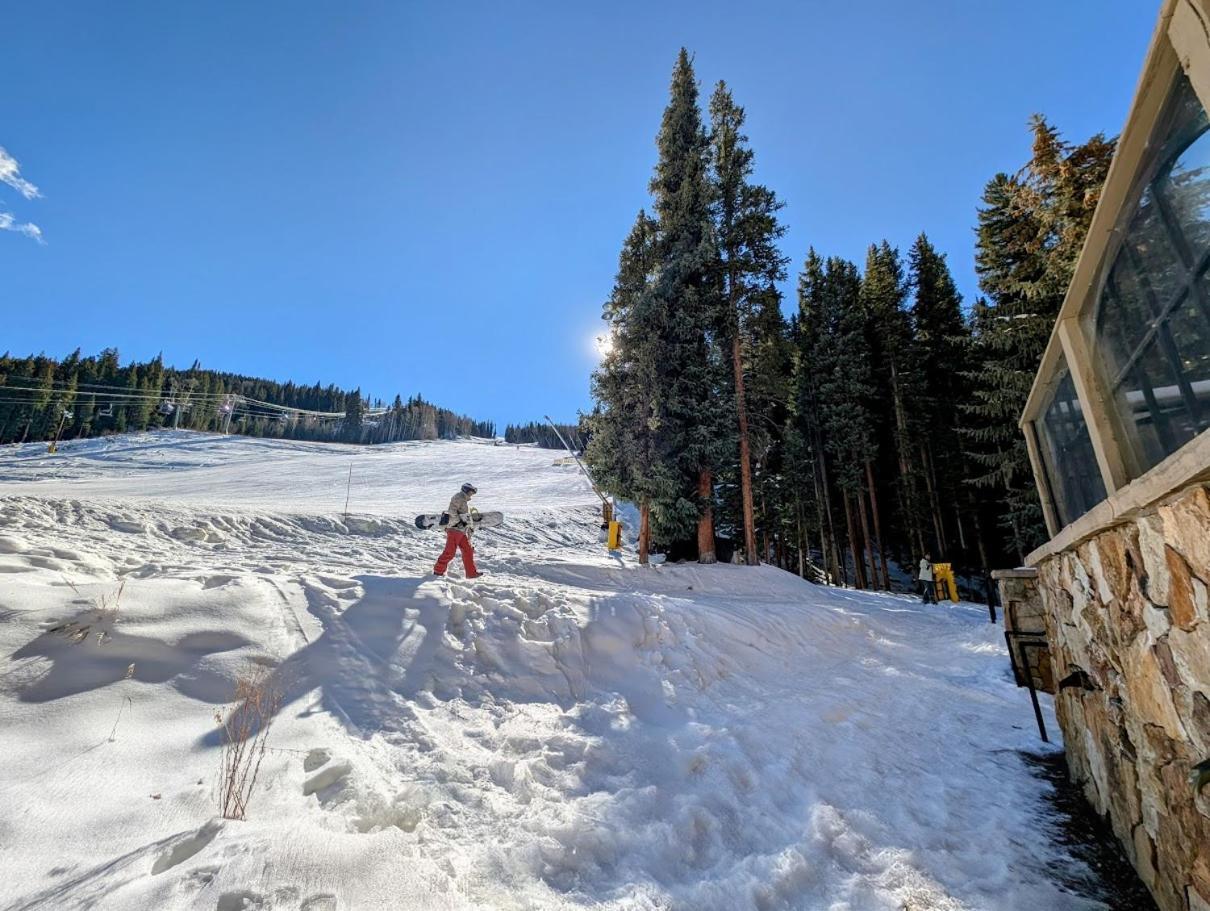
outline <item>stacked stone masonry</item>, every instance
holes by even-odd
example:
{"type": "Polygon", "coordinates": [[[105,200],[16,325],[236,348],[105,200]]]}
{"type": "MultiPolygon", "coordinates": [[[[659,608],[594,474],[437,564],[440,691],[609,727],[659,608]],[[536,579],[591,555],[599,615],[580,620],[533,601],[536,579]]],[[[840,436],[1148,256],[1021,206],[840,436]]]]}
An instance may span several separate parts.
{"type": "Polygon", "coordinates": [[[1027,686],[1027,673],[1037,690],[1052,694],[1056,692],[1053,668],[1048,649],[1035,647],[1036,643],[1046,644],[1046,627],[1043,607],[1037,592],[1037,572],[1031,569],[997,570],[991,574],[997,584],[1004,615],[1005,636],[1017,686],[1027,686]]]}
{"type": "Polygon", "coordinates": [[[1073,548],[1045,558],[1038,563],[1038,588],[1044,610],[1055,680],[1067,681],[1054,700],[1071,771],[1098,812],[1106,816],[1162,911],[1210,911],[1210,785],[1195,794],[1190,771],[1210,756],[1210,497],[1205,486],[1197,484],[1135,518],[1101,532],[1073,548]]]}

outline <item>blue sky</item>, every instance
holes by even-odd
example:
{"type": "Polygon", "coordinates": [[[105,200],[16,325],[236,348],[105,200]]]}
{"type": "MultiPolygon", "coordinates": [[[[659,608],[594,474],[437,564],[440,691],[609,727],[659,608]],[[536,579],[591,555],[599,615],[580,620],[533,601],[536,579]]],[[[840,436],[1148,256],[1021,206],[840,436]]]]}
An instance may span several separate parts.
{"type": "Polygon", "coordinates": [[[946,253],[965,298],[974,297],[973,228],[981,186],[996,170],[1015,170],[1027,156],[1029,114],[1041,110],[1073,141],[1122,125],[1159,7],[1152,0],[786,2],[437,3],[25,3],[8,7],[0,65],[0,142],[42,196],[27,200],[12,183],[0,183],[0,212],[13,215],[9,231],[0,231],[0,350],[56,354],[116,345],[127,359],[163,352],[167,361],[305,382],[334,382],[378,395],[415,394],[501,425],[586,409],[601,303],[610,290],[619,246],[646,194],[671,68],[680,45],[692,51],[704,97],[721,77],[747,111],[758,176],[786,201],[784,249],[795,273],[809,245],[863,262],[866,245],[884,237],[905,249],[921,229],[946,253]],[[10,229],[38,225],[43,242],[10,229]]]}

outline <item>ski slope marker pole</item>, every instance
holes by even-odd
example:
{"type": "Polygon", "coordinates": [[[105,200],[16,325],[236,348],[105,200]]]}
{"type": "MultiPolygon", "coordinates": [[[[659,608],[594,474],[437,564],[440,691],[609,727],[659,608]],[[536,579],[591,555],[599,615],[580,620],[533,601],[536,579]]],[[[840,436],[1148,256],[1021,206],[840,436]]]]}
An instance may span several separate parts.
{"type": "Polygon", "coordinates": [[[350,464],[347,487],[346,500],[343,516],[347,518],[348,512],[348,508],[351,491],[351,481],[353,466],[351,462],[350,464]]]}

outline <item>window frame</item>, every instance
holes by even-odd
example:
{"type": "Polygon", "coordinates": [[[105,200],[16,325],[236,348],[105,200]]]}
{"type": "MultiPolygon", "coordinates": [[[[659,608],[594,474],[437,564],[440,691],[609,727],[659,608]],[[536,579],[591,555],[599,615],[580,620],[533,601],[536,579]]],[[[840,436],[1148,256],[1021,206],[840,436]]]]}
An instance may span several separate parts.
{"type": "MultiPolygon", "coordinates": [[[[1087,417],[1078,395],[1074,394],[1074,408],[1061,408],[1059,412],[1071,412],[1061,415],[1065,435],[1056,435],[1053,428],[1048,425],[1047,418],[1056,404],[1064,382],[1073,375],[1061,353],[1056,368],[1051,374],[1043,399],[1042,409],[1037,418],[1029,424],[1039,453],[1045,488],[1058,520],[1062,525],[1070,524],[1105,500],[1109,495],[1102,482],[1100,495],[1092,494],[1094,498],[1087,507],[1067,518],[1068,506],[1075,494],[1070,478],[1066,477],[1052,456],[1056,449],[1066,449],[1074,437],[1081,435],[1091,440],[1087,428],[1087,417]],[[1079,415],[1078,422],[1073,412],[1078,409],[1079,415]]],[[[1099,473],[1092,476],[1101,481],[1099,473]]],[[[1084,499],[1082,490],[1078,499],[1084,499]]]]}
{"type": "MultiPolygon", "coordinates": [[[[1155,465],[1143,467],[1113,399],[1119,377],[1110,378],[1103,358],[1094,357],[1089,327],[1125,237],[1126,218],[1133,220],[1143,193],[1174,159],[1158,154],[1156,132],[1165,128],[1164,119],[1178,74],[1184,72],[1203,107],[1210,113],[1210,38],[1199,24],[1209,11],[1210,0],[1164,0],[1132,105],[1071,283],[1020,421],[1051,541],[1029,557],[1030,564],[1073,541],[1088,536],[1113,519],[1169,492],[1182,478],[1210,470],[1210,429],[1201,431],[1155,465]],[[1039,443],[1039,423],[1050,400],[1064,362],[1071,373],[1106,493],[1106,499],[1079,517],[1063,523],[1039,443]]],[[[1204,251],[1192,267],[1184,249],[1174,248],[1183,272],[1181,293],[1174,292],[1159,326],[1189,300],[1200,309],[1210,309],[1210,295],[1201,295],[1198,267],[1210,267],[1210,250],[1204,251]]],[[[1154,327],[1133,347],[1132,366],[1162,330],[1154,327]]],[[[1168,200],[1157,200],[1157,211],[1162,211],[1168,200]]]]}

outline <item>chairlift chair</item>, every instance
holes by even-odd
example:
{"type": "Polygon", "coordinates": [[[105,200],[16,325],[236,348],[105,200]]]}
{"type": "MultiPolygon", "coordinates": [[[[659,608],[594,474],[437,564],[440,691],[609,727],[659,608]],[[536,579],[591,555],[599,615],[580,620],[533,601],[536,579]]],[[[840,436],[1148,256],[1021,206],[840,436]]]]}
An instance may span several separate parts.
{"type": "Polygon", "coordinates": [[[173,413],[177,407],[175,402],[171,400],[162,400],[158,407],[158,412],[163,415],[168,415],[173,413]]]}

